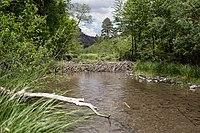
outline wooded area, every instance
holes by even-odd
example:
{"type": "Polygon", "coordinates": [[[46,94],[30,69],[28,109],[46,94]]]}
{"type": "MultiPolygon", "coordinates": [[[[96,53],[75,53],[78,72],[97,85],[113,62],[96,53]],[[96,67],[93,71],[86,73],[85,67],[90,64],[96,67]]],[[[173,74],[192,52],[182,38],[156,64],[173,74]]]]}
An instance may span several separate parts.
{"type": "MultiPolygon", "coordinates": [[[[83,35],[78,24],[82,21],[90,23],[92,20],[90,13],[91,8],[87,4],[73,3],[69,0],[0,0],[0,6],[0,87],[7,88],[15,93],[28,86],[32,92],[38,87],[35,83],[45,75],[49,74],[49,72],[57,67],[57,62],[64,59],[79,62],[78,58],[85,54],[96,54],[98,61],[112,60],[119,61],[127,60],[134,61],[139,61],[160,62],[158,66],[169,63],[189,65],[193,67],[182,67],[183,71],[176,72],[187,76],[197,78],[200,72],[198,68],[194,72],[192,68],[199,67],[200,63],[200,0],[115,0],[114,9],[114,19],[113,23],[110,18],[106,17],[102,23],[101,35],[92,38],[94,45],[84,49],[77,37],[83,35]]],[[[60,121],[56,120],[57,114],[51,110],[56,110],[51,101],[40,101],[33,104],[29,103],[25,100],[18,98],[9,101],[9,96],[2,92],[0,100],[0,132],[10,131],[14,133],[20,131],[26,131],[33,132],[37,130],[41,132],[61,132],[65,124],[58,125],[60,121]],[[33,127],[35,121],[28,126],[24,124],[36,119],[40,123],[33,127]],[[29,119],[23,119],[26,115],[31,116],[35,115],[29,119]],[[15,124],[19,121],[22,122],[21,127],[15,124]],[[52,117],[47,114],[52,112],[52,117]],[[13,118],[16,114],[20,117],[13,118]],[[46,115],[42,110],[48,112],[46,115]],[[43,105],[41,109],[39,105],[43,105]],[[41,120],[39,117],[41,113],[41,120]]],[[[119,64],[109,67],[105,70],[111,71],[122,67],[130,69],[130,64],[119,64]]],[[[64,122],[64,116],[58,120],[64,122]]],[[[67,123],[73,123],[72,120],[67,123]]],[[[57,113],[64,114],[58,111],[57,113]]]]}
{"type": "Polygon", "coordinates": [[[123,0],[116,0],[114,8],[115,8],[115,20],[119,26],[119,31],[124,35],[131,35],[132,46],[130,50],[134,60],[140,59],[145,60],[158,61],[162,61],[180,63],[196,65],[199,65],[200,41],[200,0],[127,0],[124,4],[123,0]]]}

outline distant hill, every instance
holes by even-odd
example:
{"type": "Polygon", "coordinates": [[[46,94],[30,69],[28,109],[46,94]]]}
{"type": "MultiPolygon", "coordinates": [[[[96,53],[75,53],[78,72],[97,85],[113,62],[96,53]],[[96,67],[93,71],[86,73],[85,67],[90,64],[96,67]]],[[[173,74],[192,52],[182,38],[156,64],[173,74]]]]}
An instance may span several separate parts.
{"type": "Polygon", "coordinates": [[[80,42],[84,47],[88,47],[92,45],[96,42],[96,37],[89,36],[85,34],[80,30],[80,35],[79,33],[78,39],[80,42]]]}

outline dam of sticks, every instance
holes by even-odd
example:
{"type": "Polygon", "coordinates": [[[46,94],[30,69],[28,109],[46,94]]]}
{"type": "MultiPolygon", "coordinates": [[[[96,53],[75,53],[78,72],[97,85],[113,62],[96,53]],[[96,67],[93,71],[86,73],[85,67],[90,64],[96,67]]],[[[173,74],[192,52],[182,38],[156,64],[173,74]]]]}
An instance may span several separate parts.
{"type": "Polygon", "coordinates": [[[65,62],[60,65],[59,66],[56,70],[58,73],[70,73],[87,72],[127,72],[132,71],[134,63],[129,61],[124,61],[122,62],[94,62],[90,63],[78,62],[80,63],[72,62],[65,62]]]}

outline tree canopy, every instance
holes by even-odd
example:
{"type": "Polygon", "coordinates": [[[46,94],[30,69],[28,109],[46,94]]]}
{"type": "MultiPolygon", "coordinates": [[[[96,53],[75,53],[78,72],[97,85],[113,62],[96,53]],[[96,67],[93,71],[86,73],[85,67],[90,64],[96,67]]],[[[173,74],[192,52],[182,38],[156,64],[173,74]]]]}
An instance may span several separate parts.
{"type": "Polygon", "coordinates": [[[84,4],[76,3],[72,3],[74,4],[71,4],[70,10],[72,13],[73,19],[74,17],[77,21],[77,27],[80,23],[81,22],[85,22],[83,21],[88,22],[90,22],[88,23],[92,22],[92,17],[93,16],[89,15],[91,9],[88,5],[84,4]]]}
{"type": "Polygon", "coordinates": [[[121,0],[116,0],[115,9],[114,13],[115,19],[120,25],[124,35],[131,35],[132,39],[132,47],[131,52],[136,51],[131,55],[136,59],[143,59],[172,62],[187,63],[195,65],[196,64],[200,64],[198,60],[200,59],[200,43],[200,20],[199,22],[200,14],[200,0],[127,0],[124,4],[121,0]]]}
{"type": "Polygon", "coordinates": [[[30,65],[32,66],[40,64],[51,57],[56,58],[61,58],[65,54],[72,51],[73,49],[77,48],[78,43],[76,43],[76,33],[77,35],[76,22],[69,17],[69,13],[66,9],[68,3],[62,0],[50,0],[46,1],[32,0],[4,0],[0,2],[0,14],[1,18],[0,25],[0,69],[1,69],[0,73],[1,75],[8,70],[12,70],[16,69],[26,65],[30,65]]]}

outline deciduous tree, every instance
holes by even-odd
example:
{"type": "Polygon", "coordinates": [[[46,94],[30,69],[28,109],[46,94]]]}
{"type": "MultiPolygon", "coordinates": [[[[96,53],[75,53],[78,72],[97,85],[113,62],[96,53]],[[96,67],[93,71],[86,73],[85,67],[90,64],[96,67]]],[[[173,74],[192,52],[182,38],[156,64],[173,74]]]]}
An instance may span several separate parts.
{"type": "Polygon", "coordinates": [[[73,3],[70,8],[70,10],[72,13],[73,19],[74,17],[77,21],[77,27],[80,23],[81,22],[88,22],[88,23],[92,22],[92,16],[89,14],[91,9],[89,6],[90,5],[85,4],[75,3],[73,3]]]}

